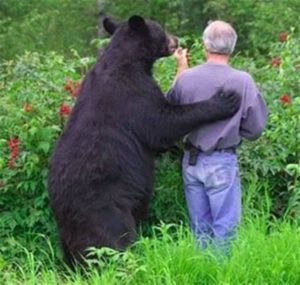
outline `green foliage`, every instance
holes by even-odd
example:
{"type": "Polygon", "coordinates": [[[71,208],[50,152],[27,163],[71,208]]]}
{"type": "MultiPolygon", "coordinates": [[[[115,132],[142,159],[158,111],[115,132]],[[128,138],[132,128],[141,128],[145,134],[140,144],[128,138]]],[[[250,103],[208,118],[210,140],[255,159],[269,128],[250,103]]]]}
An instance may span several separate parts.
{"type": "Polygon", "coordinates": [[[203,252],[195,248],[190,232],[183,226],[162,224],[152,228],[152,239],[142,238],[131,248],[124,252],[118,252],[108,249],[92,249],[100,257],[91,261],[91,267],[84,272],[77,271],[73,274],[65,268],[55,264],[55,256],[51,254],[52,250],[49,243],[48,257],[43,261],[37,256],[25,248],[21,248],[22,256],[15,265],[0,262],[0,284],[79,284],[90,284],[117,285],[121,284],[136,285],[143,284],[147,285],[166,284],[189,284],[193,285],[206,284],[279,284],[298,285],[299,281],[300,254],[299,247],[300,237],[298,229],[286,223],[281,224],[273,223],[271,228],[266,219],[253,218],[246,221],[241,228],[239,236],[233,245],[233,249],[230,258],[219,257],[212,249],[203,252]],[[100,258],[104,255],[111,257],[105,261],[100,258]]]}
{"type": "Polygon", "coordinates": [[[244,178],[252,177],[255,172],[259,181],[269,181],[271,189],[269,190],[273,199],[274,205],[274,213],[278,216],[287,215],[298,216],[294,214],[299,212],[299,188],[292,187],[295,191],[288,191],[289,185],[296,185],[295,176],[290,174],[286,171],[286,166],[291,163],[300,164],[300,122],[299,71],[296,66],[300,59],[300,55],[299,40],[290,38],[288,41],[274,45],[271,54],[280,58],[281,62],[280,66],[273,66],[269,64],[264,67],[256,68],[253,64],[249,69],[250,73],[254,75],[266,100],[268,101],[269,115],[268,124],[263,136],[255,142],[247,143],[243,144],[240,151],[241,163],[244,170],[244,178]],[[295,196],[298,196],[297,201],[292,208],[287,209],[286,206],[289,200],[295,200],[295,196]],[[284,102],[284,98],[289,99],[291,102],[284,102]]]}
{"type": "Polygon", "coordinates": [[[0,57],[10,59],[22,54],[26,51],[40,51],[47,52],[55,50],[65,54],[70,55],[71,48],[76,48],[80,54],[85,55],[95,51],[95,47],[90,45],[90,41],[97,36],[97,11],[95,11],[96,5],[94,1],[86,0],[77,1],[69,0],[44,0],[40,1],[36,0],[28,0],[24,1],[12,0],[1,0],[0,7],[0,57]]]}
{"type": "Polygon", "coordinates": [[[51,53],[46,56],[34,54],[27,54],[13,61],[7,61],[2,64],[0,95],[0,119],[1,123],[0,134],[0,189],[1,193],[0,200],[1,215],[0,228],[1,250],[9,255],[13,253],[11,246],[20,240],[26,240],[30,245],[31,233],[38,232],[51,235],[56,231],[53,226],[52,216],[49,211],[46,188],[47,184],[48,160],[55,141],[61,131],[65,121],[65,117],[60,115],[60,107],[62,103],[73,105],[74,100],[70,94],[64,90],[65,78],[80,79],[81,73],[86,72],[86,65],[92,62],[87,58],[75,58],[68,62],[61,56],[51,53]],[[18,147],[14,150],[10,149],[9,141],[13,139],[18,141],[18,147]]]}
{"type": "Polygon", "coordinates": [[[295,33],[299,34],[298,24],[300,17],[298,12],[300,8],[300,2],[296,0],[259,1],[245,0],[236,1],[232,0],[175,0],[171,1],[161,0],[154,0],[150,1],[144,0],[131,1],[123,0],[104,0],[100,1],[90,0],[75,1],[71,0],[28,0],[24,1],[12,0],[2,0],[0,4],[0,54],[2,58],[11,59],[16,55],[20,55],[27,51],[40,51],[47,52],[55,50],[62,54],[70,56],[70,51],[73,47],[82,55],[96,53],[93,42],[97,37],[99,20],[96,2],[103,2],[104,12],[108,15],[112,15],[121,20],[125,20],[133,14],[138,14],[157,20],[168,30],[178,36],[182,37],[187,35],[200,37],[209,20],[221,19],[232,23],[239,35],[237,47],[237,52],[246,55],[257,55],[262,54],[267,55],[270,50],[271,44],[277,40],[280,32],[289,32],[291,28],[295,27],[295,33]]]}

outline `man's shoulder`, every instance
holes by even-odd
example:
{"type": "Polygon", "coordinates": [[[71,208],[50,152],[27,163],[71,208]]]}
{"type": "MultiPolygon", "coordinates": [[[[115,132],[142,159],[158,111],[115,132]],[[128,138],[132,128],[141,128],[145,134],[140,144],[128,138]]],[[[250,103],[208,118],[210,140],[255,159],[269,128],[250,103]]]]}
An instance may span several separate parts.
{"type": "Polygon", "coordinates": [[[200,64],[189,68],[184,71],[180,77],[184,77],[182,78],[192,76],[200,72],[201,72],[202,68],[203,68],[203,64],[200,64]]]}
{"type": "Polygon", "coordinates": [[[177,81],[180,83],[183,83],[187,81],[193,80],[193,78],[198,77],[202,72],[203,74],[204,68],[204,64],[200,64],[193,67],[191,67],[182,72],[182,73],[179,77],[177,81]]]}
{"type": "Polygon", "coordinates": [[[179,78],[183,78],[182,79],[191,77],[196,76],[202,73],[205,73],[210,71],[215,72],[225,73],[231,76],[236,77],[244,78],[249,80],[253,80],[251,75],[245,71],[235,68],[229,65],[217,64],[215,65],[211,64],[204,63],[197,65],[186,70],[181,74],[179,78]]]}
{"type": "Polygon", "coordinates": [[[244,86],[255,86],[255,83],[251,75],[247,72],[233,67],[229,65],[211,64],[203,63],[190,68],[186,70],[181,74],[177,80],[176,85],[177,89],[181,89],[191,85],[191,83],[197,82],[197,84],[202,83],[207,81],[212,82],[216,81],[217,82],[221,81],[225,84],[230,84],[234,86],[238,89],[246,88],[244,86]]]}
{"type": "Polygon", "coordinates": [[[233,67],[231,67],[232,78],[233,77],[235,77],[237,80],[238,78],[242,79],[247,82],[254,82],[253,77],[247,72],[243,70],[238,69],[233,67]]]}

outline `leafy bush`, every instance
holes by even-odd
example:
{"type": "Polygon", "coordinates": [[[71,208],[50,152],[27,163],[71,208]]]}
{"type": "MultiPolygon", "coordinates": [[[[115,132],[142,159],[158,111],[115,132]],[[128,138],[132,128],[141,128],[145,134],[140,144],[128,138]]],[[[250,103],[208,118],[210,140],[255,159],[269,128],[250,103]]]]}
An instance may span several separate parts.
{"type": "Polygon", "coordinates": [[[95,47],[90,44],[91,40],[97,37],[97,24],[98,18],[95,1],[85,0],[78,1],[68,0],[51,1],[45,0],[28,0],[24,1],[12,0],[1,0],[0,5],[0,58],[13,59],[16,55],[20,55],[27,51],[36,51],[49,52],[55,50],[66,55],[71,55],[70,50],[75,47],[81,55],[85,55],[95,51],[95,47]]]}
{"type": "Polygon", "coordinates": [[[300,8],[300,2],[296,0],[259,1],[245,0],[236,1],[230,0],[210,0],[206,1],[194,0],[175,0],[171,1],[159,0],[146,1],[142,0],[133,1],[121,0],[85,0],[81,1],[63,0],[29,0],[25,1],[11,0],[1,0],[0,5],[0,57],[10,59],[27,51],[37,51],[48,52],[53,50],[70,57],[70,49],[75,48],[82,55],[86,55],[96,51],[92,40],[97,38],[98,15],[97,6],[102,7],[107,15],[112,15],[123,20],[134,14],[139,14],[157,20],[167,29],[178,36],[195,36],[200,37],[209,20],[223,19],[233,24],[238,33],[239,37],[237,52],[247,55],[268,54],[271,47],[271,43],[277,39],[280,32],[289,32],[293,26],[299,35],[298,24],[300,17],[298,12],[300,8]]]}
{"type": "Polygon", "coordinates": [[[241,163],[243,166],[245,178],[250,177],[255,173],[257,176],[258,181],[268,181],[270,193],[274,203],[274,212],[277,216],[290,215],[297,217],[300,211],[299,186],[293,187],[293,191],[288,191],[290,185],[296,185],[296,176],[286,171],[286,167],[290,164],[300,164],[300,101],[299,72],[298,65],[300,58],[300,53],[299,40],[290,38],[286,41],[275,44],[271,52],[270,62],[264,67],[257,69],[254,66],[250,68],[250,73],[254,74],[267,101],[269,109],[269,118],[267,127],[262,138],[258,141],[244,144],[241,149],[241,163]],[[292,207],[285,207],[296,197],[298,197],[292,207]]]}
{"type": "Polygon", "coordinates": [[[0,200],[1,216],[0,222],[1,234],[1,250],[11,252],[11,245],[19,239],[26,239],[30,241],[31,233],[36,232],[52,235],[55,231],[49,210],[46,187],[47,185],[48,159],[56,139],[62,129],[70,108],[72,107],[76,93],[76,83],[71,91],[70,78],[76,82],[81,78],[81,74],[86,72],[86,66],[92,62],[90,58],[75,59],[66,62],[62,56],[51,53],[46,56],[33,53],[29,53],[13,61],[9,61],[2,64],[0,94],[0,118],[1,122],[0,135],[0,186],[1,196],[0,200]]]}

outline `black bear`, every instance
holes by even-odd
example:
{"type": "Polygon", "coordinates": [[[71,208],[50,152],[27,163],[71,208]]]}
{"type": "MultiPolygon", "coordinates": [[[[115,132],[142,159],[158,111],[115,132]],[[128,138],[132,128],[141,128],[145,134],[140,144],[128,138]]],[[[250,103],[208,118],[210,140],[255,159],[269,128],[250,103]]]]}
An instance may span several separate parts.
{"type": "Polygon", "coordinates": [[[117,23],[108,18],[103,21],[104,27],[112,36],[111,42],[106,48],[97,62],[85,77],[76,103],[63,132],[57,143],[50,163],[49,180],[49,199],[57,222],[61,244],[67,262],[71,264],[85,256],[87,247],[108,247],[122,250],[135,240],[135,228],[138,222],[146,217],[153,184],[154,157],[156,152],[172,146],[175,141],[203,123],[224,119],[233,115],[240,105],[239,95],[230,92],[224,93],[220,92],[209,100],[193,104],[181,106],[169,104],[152,76],[151,69],[156,59],[172,54],[177,45],[175,38],[167,34],[158,23],[133,15],[128,21],[117,23]]]}

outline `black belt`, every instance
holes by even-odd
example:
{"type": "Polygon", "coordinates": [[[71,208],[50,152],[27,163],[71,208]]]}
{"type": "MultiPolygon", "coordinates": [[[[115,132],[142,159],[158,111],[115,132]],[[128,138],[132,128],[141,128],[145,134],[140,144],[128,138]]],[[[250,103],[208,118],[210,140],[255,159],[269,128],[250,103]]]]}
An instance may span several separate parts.
{"type": "Polygon", "coordinates": [[[219,151],[226,152],[234,154],[236,153],[236,148],[234,147],[221,149],[217,149],[210,151],[206,152],[202,151],[196,147],[188,141],[186,141],[183,148],[189,152],[189,165],[196,165],[198,156],[200,153],[209,154],[207,155],[214,153],[212,152],[219,151]]]}

